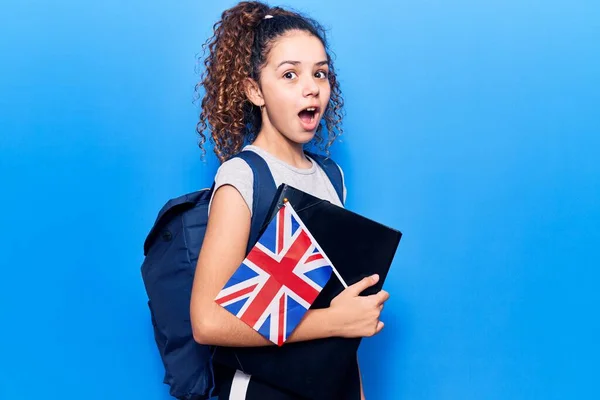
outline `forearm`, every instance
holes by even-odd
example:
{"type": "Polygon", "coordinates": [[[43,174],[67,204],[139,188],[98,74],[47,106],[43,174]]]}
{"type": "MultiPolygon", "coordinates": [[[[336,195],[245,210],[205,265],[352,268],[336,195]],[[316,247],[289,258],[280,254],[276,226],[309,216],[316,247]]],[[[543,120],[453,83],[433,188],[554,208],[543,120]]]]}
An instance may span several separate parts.
{"type": "Polygon", "coordinates": [[[289,337],[287,342],[299,342],[330,337],[337,336],[337,329],[330,316],[331,312],[329,308],[323,309],[311,309],[307,311],[303,319],[289,337]]]}
{"type": "MultiPolygon", "coordinates": [[[[196,323],[194,326],[194,336],[199,343],[211,345],[234,347],[256,347],[274,345],[274,343],[264,337],[245,323],[226,310],[216,304],[211,317],[204,323],[196,323]]],[[[287,342],[297,342],[333,336],[335,331],[328,323],[328,316],[327,309],[320,309],[318,310],[308,310],[303,319],[288,339],[287,342]]]]}
{"type": "Polygon", "coordinates": [[[272,343],[231,313],[219,306],[215,305],[210,315],[203,314],[203,317],[192,318],[194,337],[197,342],[202,344],[209,345],[236,347],[247,347],[268,346],[272,343]]]}

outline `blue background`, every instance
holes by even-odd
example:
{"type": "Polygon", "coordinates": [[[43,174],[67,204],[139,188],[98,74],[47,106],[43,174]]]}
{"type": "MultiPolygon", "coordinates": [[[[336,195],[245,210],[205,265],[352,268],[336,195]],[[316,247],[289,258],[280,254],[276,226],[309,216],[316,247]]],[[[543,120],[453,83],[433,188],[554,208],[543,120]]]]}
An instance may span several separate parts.
{"type": "MultiPolygon", "coordinates": [[[[600,328],[598,314],[600,191],[600,4],[594,1],[369,1],[366,5],[305,0],[284,2],[310,14],[328,26],[347,107],[344,140],[334,146],[334,156],[346,170],[349,208],[401,230],[404,235],[385,288],[393,294],[384,311],[385,330],[379,335],[364,341],[360,353],[367,399],[600,399],[598,363],[600,328]]],[[[0,399],[169,399],[151,334],[140,271],[143,239],[165,200],[209,185],[217,164],[212,152],[206,164],[201,163],[194,130],[198,111],[192,91],[198,77],[196,59],[221,12],[234,2],[166,1],[7,1],[0,12],[0,175],[1,183],[0,242],[0,399]]]]}

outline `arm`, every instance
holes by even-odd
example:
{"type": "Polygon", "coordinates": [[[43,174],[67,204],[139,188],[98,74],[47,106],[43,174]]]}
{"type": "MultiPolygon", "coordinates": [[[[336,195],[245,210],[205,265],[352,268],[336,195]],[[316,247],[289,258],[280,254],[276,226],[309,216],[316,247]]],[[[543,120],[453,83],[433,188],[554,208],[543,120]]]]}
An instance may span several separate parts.
{"type": "MultiPolygon", "coordinates": [[[[214,298],[239,266],[244,259],[251,223],[250,212],[240,193],[233,186],[225,185],[217,189],[212,202],[208,224],[198,261],[192,291],[190,309],[192,326],[195,340],[200,343],[213,345],[250,347],[273,345],[271,342],[215,302],[214,298]]],[[[289,338],[289,342],[302,341],[333,336],[337,333],[328,309],[308,310],[303,320],[289,338]]]]}
{"type": "MultiPolygon", "coordinates": [[[[240,193],[233,186],[225,185],[218,189],[213,198],[208,224],[198,261],[193,284],[190,307],[190,315],[194,338],[199,343],[211,345],[249,347],[275,345],[214,301],[218,293],[242,262],[245,256],[251,221],[250,212],[240,193]]],[[[309,310],[287,341],[296,342],[336,336],[347,337],[368,337],[377,334],[384,326],[379,317],[384,302],[389,298],[389,294],[383,290],[374,295],[360,296],[363,291],[377,282],[378,276],[365,278],[346,289],[332,300],[329,308],[323,309],[309,310]]]]}

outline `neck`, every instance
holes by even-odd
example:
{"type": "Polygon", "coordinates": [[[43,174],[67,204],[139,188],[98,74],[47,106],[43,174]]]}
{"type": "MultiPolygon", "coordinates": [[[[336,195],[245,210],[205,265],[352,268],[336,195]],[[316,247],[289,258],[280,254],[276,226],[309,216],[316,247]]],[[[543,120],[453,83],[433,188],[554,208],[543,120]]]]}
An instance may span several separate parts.
{"type": "Polygon", "coordinates": [[[290,140],[273,127],[263,126],[252,144],[263,149],[271,154],[275,157],[297,168],[309,168],[311,165],[310,161],[305,157],[302,143],[297,143],[290,140]]]}

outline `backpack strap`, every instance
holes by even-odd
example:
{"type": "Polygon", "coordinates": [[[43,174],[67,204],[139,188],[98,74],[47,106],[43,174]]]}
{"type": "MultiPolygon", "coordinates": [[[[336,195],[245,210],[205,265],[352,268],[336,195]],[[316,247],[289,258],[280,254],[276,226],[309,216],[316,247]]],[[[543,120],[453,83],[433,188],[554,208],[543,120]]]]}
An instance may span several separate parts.
{"type": "Polygon", "coordinates": [[[266,218],[273,199],[274,199],[277,189],[276,185],[266,161],[258,154],[250,150],[246,150],[239,153],[235,156],[240,158],[247,162],[253,172],[253,193],[252,212],[251,227],[247,252],[253,247],[258,238],[259,232],[266,218]]]}
{"type": "MultiPolygon", "coordinates": [[[[247,252],[251,249],[258,238],[259,232],[264,223],[277,190],[277,187],[274,180],[267,163],[260,155],[253,151],[245,150],[234,156],[242,159],[247,162],[253,172],[253,200],[251,226],[247,252]]],[[[317,162],[324,171],[332,184],[342,204],[344,204],[343,187],[343,178],[340,170],[336,163],[331,159],[311,152],[305,151],[307,155],[317,162]]]]}
{"type": "Polygon", "coordinates": [[[308,156],[315,160],[324,171],[332,184],[342,204],[344,204],[343,185],[343,178],[340,170],[338,166],[331,158],[327,158],[321,155],[316,154],[311,152],[305,151],[308,156]]]}

